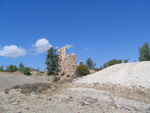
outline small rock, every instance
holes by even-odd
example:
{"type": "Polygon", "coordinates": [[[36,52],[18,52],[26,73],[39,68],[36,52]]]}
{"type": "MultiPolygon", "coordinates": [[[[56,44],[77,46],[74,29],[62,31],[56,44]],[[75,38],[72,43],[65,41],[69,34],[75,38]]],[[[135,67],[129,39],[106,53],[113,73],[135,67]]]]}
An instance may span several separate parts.
{"type": "Polygon", "coordinates": [[[15,102],[17,100],[13,99],[10,99],[6,101],[7,103],[11,104],[15,102]]]}
{"type": "Polygon", "coordinates": [[[81,102],[81,106],[85,106],[90,104],[89,103],[85,101],[86,102],[81,102]]]}
{"type": "Polygon", "coordinates": [[[115,108],[116,110],[116,106],[110,106],[110,109],[114,110],[115,108]]]}
{"type": "Polygon", "coordinates": [[[12,99],[14,97],[10,96],[9,95],[8,99],[12,99]]]}
{"type": "Polygon", "coordinates": [[[14,101],[13,105],[18,105],[19,103],[19,101],[15,102],[14,101]]]}

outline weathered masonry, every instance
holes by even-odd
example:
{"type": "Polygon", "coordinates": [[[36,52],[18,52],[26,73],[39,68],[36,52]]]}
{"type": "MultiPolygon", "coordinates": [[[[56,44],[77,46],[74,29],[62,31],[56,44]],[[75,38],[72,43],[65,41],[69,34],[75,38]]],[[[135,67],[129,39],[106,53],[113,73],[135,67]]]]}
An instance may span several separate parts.
{"type": "Polygon", "coordinates": [[[61,48],[58,50],[59,63],[59,67],[60,73],[59,74],[67,76],[74,76],[77,65],[76,59],[77,61],[76,55],[73,53],[72,53],[69,55],[67,55],[66,50],[67,52],[67,48],[65,47],[61,48]]]}

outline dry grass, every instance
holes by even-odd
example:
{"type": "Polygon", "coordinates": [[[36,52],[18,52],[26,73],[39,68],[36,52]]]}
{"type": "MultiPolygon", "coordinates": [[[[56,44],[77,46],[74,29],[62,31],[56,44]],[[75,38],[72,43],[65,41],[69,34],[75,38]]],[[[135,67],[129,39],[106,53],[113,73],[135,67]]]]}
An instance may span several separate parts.
{"type": "Polygon", "coordinates": [[[21,89],[21,93],[26,94],[33,92],[36,93],[43,93],[49,89],[51,88],[50,84],[46,83],[36,83],[32,84],[27,84],[21,85],[17,85],[11,88],[14,89],[21,89]]]}
{"type": "Polygon", "coordinates": [[[11,88],[12,89],[21,89],[21,93],[26,94],[30,94],[32,92],[39,94],[43,93],[41,94],[50,93],[56,93],[60,91],[58,90],[64,89],[69,87],[67,86],[69,85],[65,84],[67,81],[67,83],[71,81],[70,80],[68,81],[69,80],[65,81],[65,82],[64,84],[64,80],[63,83],[57,83],[59,82],[55,83],[50,83],[52,84],[48,83],[37,83],[31,84],[17,85],[11,88]]]}

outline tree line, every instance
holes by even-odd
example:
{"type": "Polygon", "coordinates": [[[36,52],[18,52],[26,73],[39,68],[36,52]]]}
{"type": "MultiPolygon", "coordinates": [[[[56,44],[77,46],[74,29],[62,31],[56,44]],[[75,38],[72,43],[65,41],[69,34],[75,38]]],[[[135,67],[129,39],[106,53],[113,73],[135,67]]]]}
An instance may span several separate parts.
{"type": "Polygon", "coordinates": [[[23,63],[20,63],[18,68],[16,65],[9,65],[5,67],[7,68],[4,68],[4,65],[0,66],[0,72],[17,72],[18,71],[24,74],[25,75],[31,75],[31,72],[30,71],[34,70],[39,71],[39,68],[35,69],[30,67],[25,67],[23,63]]]}

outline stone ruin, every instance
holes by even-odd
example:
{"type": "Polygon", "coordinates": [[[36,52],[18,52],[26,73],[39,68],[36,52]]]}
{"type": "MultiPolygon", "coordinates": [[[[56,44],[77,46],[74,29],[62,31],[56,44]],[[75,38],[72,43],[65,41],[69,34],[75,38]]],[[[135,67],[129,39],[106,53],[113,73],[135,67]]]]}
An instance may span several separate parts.
{"type": "Polygon", "coordinates": [[[71,77],[75,75],[75,71],[76,71],[77,64],[76,59],[77,61],[76,55],[73,53],[72,53],[69,55],[67,55],[66,50],[67,52],[67,48],[66,47],[62,47],[64,48],[60,48],[58,51],[58,53],[59,63],[58,61],[59,65],[59,72],[60,70],[59,74],[62,75],[64,75],[68,77],[71,77]]]}

